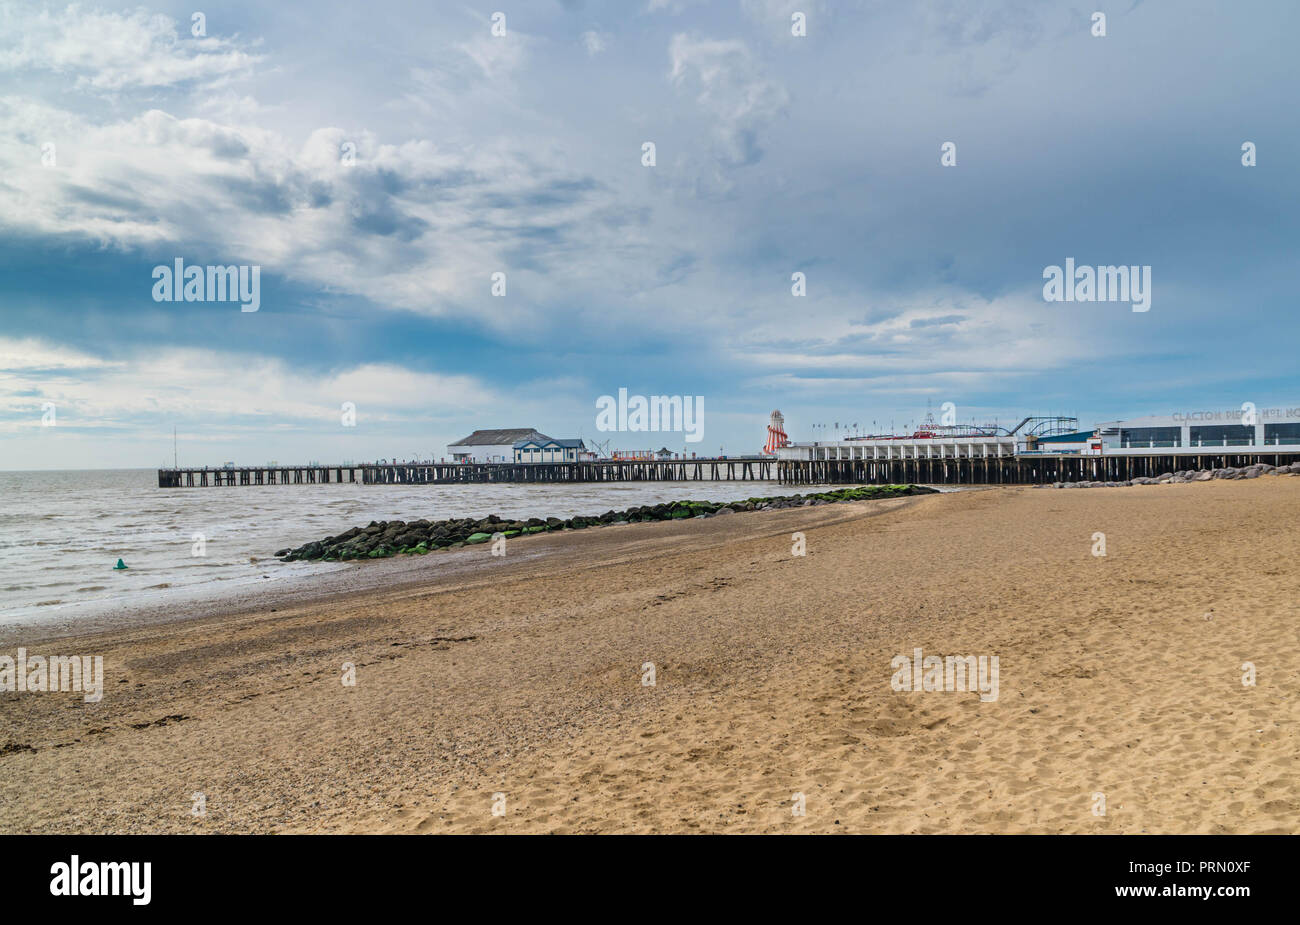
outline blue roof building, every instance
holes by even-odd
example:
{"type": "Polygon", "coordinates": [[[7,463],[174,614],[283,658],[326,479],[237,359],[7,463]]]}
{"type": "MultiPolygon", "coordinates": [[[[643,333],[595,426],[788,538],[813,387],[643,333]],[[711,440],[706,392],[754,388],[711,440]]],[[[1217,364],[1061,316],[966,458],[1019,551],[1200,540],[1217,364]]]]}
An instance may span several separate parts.
{"type": "Polygon", "coordinates": [[[583,439],[556,439],[539,436],[517,441],[513,445],[514,462],[519,463],[536,463],[575,462],[580,460],[587,451],[583,439]]]}

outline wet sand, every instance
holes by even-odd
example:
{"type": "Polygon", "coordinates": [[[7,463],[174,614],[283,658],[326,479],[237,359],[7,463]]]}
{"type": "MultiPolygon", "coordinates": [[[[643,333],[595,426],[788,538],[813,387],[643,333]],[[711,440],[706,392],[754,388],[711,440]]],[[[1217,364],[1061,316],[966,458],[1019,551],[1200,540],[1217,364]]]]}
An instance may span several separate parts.
{"type": "Polygon", "coordinates": [[[102,627],[75,635],[50,628],[0,628],[0,653],[103,655],[107,680],[103,701],[85,704],[79,694],[0,693],[0,832],[1295,832],[1300,830],[1296,678],[1300,678],[1300,476],[1250,481],[1077,490],[1002,489],[608,528],[511,540],[503,559],[484,546],[340,568],[309,597],[246,602],[234,612],[102,627]],[[928,654],[999,657],[999,698],[983,702],[976,692],[895,692],[891,659],[920,647],[928,654]],[[791,555],[793,532],[806,534],[806,556],[791,555]],[[1243,663],[1254,663],[1257,686],[1242,686],[1243,663]],[[345,662],[355,666],[356,686],[341,684],[345,662]],[[1093,556],[1096,532],[1106,534],[1106,556],[1093,556]],[[803,793],[807,815],[792,814],[794,794],[803,793]]]}

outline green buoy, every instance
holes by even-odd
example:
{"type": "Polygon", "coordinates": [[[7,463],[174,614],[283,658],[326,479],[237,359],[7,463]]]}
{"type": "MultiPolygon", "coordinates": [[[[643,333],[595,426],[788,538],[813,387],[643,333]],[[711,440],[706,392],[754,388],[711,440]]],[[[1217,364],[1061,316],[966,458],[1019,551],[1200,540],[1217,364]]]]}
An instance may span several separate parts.
{"type": "Polygon", "coordinates": [[[116,565],[114,566],[114,570],[125,570],[129,567],[124,564],[123,559],[119,558],[116,565]]]}

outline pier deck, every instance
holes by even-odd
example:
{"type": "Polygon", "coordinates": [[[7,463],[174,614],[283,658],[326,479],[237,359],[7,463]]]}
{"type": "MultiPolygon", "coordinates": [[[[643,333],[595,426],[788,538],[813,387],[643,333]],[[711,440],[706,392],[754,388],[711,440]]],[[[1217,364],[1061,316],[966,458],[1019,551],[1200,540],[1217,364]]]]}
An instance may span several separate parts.
{"type": "Polygon", "coordinates": [[[190,468],[158,469],[158,487],[214,487],[258,485],[357,483],[378,485],[490,483],[502,482],[523,483],[679,481],[758,481],[775,479],[778,463],[773,459],[700,459],[680,460],[610,460],[562,463],[431,463],[365,464],[349,466],[190,468]]]}
{"type": "Polygon", "coordinates": [[[186,468],[157,470],[159,488],[358,483],[369,485],[681,481],[777,481],[788,484],[867,484],[994,485],[1089,481],[1120,481],[1180,470],[1238,467],[1258,462],[1282,465],[1300,461],[1300,453],[1239,448],[1232,452],[1209,453],[1198,447],[1195,452],[1110,455],[1035,454],[1000,457],[792,460],[780,459],[609,460],[567,463],[418,463],[280,467],[186,468]]]}
{"type": "Polygon", "coordinates": [[[158,470],[158,484],[160,488],[245,486],[256,485],[319,484],[349,482],[356,483],[359,466],[298,466],[292,467],[169,468],[158,470]]]}
{"type": "Polygon", "coordinates": [[[1198,447],[1195,452],[1110,455],[1048,454],[1036,453],[1002,457],[987,457],[867,459],[781,460],[778,466],[778,479],[787,484],[873,484],[980,485],[1047,484],[1058,482],[1119,481],[1142,477],[1154,477],[1168,472],[1248,466],[1259,461],[1277,466],[1300,460],[1300,453],[1253,452],[1209,453],[1198,447]]]}

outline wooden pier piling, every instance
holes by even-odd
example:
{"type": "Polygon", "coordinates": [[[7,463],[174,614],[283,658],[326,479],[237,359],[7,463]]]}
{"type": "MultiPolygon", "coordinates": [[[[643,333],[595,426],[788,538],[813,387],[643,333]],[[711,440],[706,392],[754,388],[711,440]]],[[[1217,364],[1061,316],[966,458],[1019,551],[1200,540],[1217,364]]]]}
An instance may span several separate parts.
{"type": "Polygon", "coordinates": [[[333,483],[356,482],[357,466],[300,466],[296,467],[234,467],[190,469],[158,469],[158,484],[159,488],[241,486],[249,485],[326,484],[333,483]]]}
{"type": "Polygon", "coordinates": [[[1237,452],[1212,454],[1199,447],[1196,453],[1125,455],[1033,454],[997,457],[796,460],[765,458],[652,460],[609,460],[557,463],[395,463],[336,466],[248,467],[157,470],[159,488],[356,483],[375,485],[499,483],[758,481],[778,481],[789,485],[850,484],[1005,485],[1092,481],[1121,481],[1181,470],[1241,467],[1260,461],[1282,466],[1300,460],[1298,453],[1237,452]]]}
{"type": "Polygon", "coordinates": [[[766,481],[775,479],[777,463],[775,459],[610,460],[557,463],[443,463],[423,462],[301,467],[248,467],[157,470],[160,488],[299,484],[360,483],[370,485],[490,483],[498,482],[525,483],[680,481],[766,481]]]}
{"type": "Polygon", "coordinates": [[[1068,483],[1088,481],[1120,481],[1178,471],[1242,467],[1261,461],[1278,466],[1300,461],[1300,453],[1245,453],[1207,454],[1202,451],[1193,454],[1084,456],[1076,454],[1028,454],[1009,457],[982,457],[834,460],[782,460],[777,463],[779,481],[789,484],[886,484],[909,483],[932,485],[996,485],[1068,483]]]}

